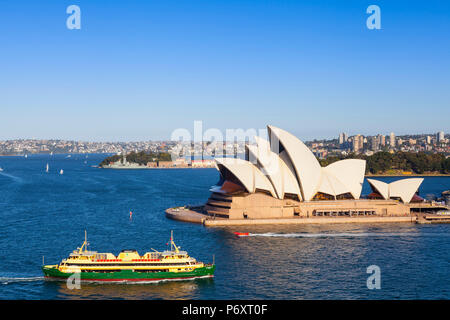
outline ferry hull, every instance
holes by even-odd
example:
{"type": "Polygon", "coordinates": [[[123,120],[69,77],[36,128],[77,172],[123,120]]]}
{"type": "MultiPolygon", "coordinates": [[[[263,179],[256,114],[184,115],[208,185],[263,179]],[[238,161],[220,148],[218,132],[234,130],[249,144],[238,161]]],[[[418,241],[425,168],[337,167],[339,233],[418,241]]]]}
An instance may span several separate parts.
{"type": "MultiPolygon", "coordinates": [[[[206,266],[187,272],[138,272],[131,270],[124,270],[116,272],[80,272],[80,280],[87,282],[152,282],[172,280],[189,280],[199,278],[214,277],[215,265],[210,266],[206,266]]],[[[59,271],[57,267],[52,266],[52,267],[43,266],[42,268],[45,278],[49,280],[66,280],[74,273],[66,273],[59,271]]]]}

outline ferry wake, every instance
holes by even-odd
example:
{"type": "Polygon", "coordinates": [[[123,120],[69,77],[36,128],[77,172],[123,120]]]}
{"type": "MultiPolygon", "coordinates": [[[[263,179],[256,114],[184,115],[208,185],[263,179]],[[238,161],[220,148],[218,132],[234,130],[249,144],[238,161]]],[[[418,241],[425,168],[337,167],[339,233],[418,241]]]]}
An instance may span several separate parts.
{"type": "Polygon", "coordinates": [[[87,248],[87,237],[85,232],[85,239],[82,245],[71,253],[68,258],[64,259],[57,265],[43,265],[42,269],[46,280],[65,280],[75,273],[80,273],[80,281],[91,282],[154,282],[170,280],[189,280],[198,278],[213,277],[215,269],[215,263],[209,264],[197,261],[195,258],[189,256],[186,251],[180,251],[173,241],[173,233],[171,233],[170,242],[170,249],[160,252],[153,249],[153,252],[148,252],[140,256],[136,250],[122,250],[117,257],[111,253],[99,253],[95,251],[89,251],[87,248]]]}

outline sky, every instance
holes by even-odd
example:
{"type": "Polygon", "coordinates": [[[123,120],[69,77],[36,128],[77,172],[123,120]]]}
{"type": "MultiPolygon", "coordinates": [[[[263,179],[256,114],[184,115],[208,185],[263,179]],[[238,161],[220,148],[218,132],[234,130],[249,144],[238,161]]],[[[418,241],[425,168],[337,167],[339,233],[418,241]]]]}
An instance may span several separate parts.
{"type": "Polygon", "coordinates": [[[0,0],[0,140],[24,138],[96,141],[123,141],[168,140],[175,129],[185,128],[193,132],[194,120],[203,121],[203,129],[264,129],[268,124],[280,127],[305,140],[335,138],[342,132],[354,135],[434,133],[440,131],[450,132],[450,1],[362,1],[222,0],[64,1],[60,0],[46,1],[0,0]],[[68,30],[66,22],[70,15],[65,11],[69,5],[78,5],[81,11],[81,29],[68,30]],[[366,22],[370,15],[365,10],[372,4],[378,5],[381,13],[381,29],[368,30],[366,22]]]}

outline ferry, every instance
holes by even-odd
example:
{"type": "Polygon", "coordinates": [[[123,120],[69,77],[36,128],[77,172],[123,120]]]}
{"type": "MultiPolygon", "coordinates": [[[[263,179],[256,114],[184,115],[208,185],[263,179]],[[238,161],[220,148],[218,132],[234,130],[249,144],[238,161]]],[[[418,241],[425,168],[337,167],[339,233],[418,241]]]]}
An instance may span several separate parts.
{"type": "Polygon", "coordinates": [[[153,252],[148,252],[141,256],[136,250],[123,250],[116,256],[111,253],[100,253],[88,250],[87,235],[85,231],[85,239],[82,245],[71,253],[68,258],[64,259],[57,265],[43,265],[42,269],[46,280],[65,280],[74,274],[79,273],[80,281],[89,282],[154,282],[172,280],[190,280],[198,278],[208,278],[214,276],[215,266],[214,262],[210,264],[203,263],[188,255],[187,251],[180,251],[174,242],[172,232],[170,239],[170,250],[159,252],[152,248],[153,252]]]}

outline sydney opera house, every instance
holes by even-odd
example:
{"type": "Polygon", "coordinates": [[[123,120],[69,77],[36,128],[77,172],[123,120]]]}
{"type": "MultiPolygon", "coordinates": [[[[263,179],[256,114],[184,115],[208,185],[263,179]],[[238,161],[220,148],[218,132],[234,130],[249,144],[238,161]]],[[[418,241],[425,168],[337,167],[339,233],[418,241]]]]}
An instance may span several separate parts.
{"type": "Polygon", "coordinates": [[[423,178],[402,179],[389,184],[373,179],[367,179],[373,191],[365,200],[360,197],[365,174],[365,160],[349,159],[335,162],[322,168],[315,156],[305,144],[289,132],[273,126],[268,126],[269,141],[255,136],[256,145],[248,145],[246,159],[220,158],[216,160],[221,179],[217,185],[211,188],[211,195],[204,208],[209,216],[232,219],[292,217],[371,215],[410,215],[410,203],[424,201],[416,194],[423,178]]]}
{"type": "MultiPolygon", "coordinates": [[[[259,137],[255,137],[256,144],[246,146],[246,159],[230,158],[215,158],[220,175],[220,181],[210,189],[211,194],[205,205],[199,211],[204,218],[200,218],[203,223],[219,220],[233,222],[248,220],[287,221],[329,221],[331,217],[343,217],[355,221],[354,217],[369,217],[373,220],[384,218],[395,218],[399,221],[408,221],[414,212],[430,206],[417,193],[424,178],[414,178],[402,179],[389,183],[374,179],[367,179],[372,191],[369,195],[361,196],[365,174],[366,164],[365,160],[355,159],[348,159],[335,162],[325,167],[321,166],[315,156],[305,144],[289,132],[273,126],[268,126],[268,141],[259,137]],[[326,217],[329,219],[315,219],[326,217]]],[[[169,218],[194,222],[196,218],[187,218],[193,210],[172,208],[165,212],[169,218]]]]}

